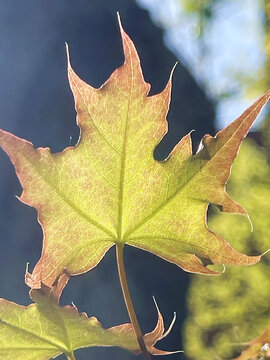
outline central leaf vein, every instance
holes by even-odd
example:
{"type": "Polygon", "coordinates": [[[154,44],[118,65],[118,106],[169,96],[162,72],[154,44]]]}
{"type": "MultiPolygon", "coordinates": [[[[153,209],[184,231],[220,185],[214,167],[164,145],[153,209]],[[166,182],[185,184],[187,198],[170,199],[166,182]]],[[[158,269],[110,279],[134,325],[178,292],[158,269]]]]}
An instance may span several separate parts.
{"type": "MultiPolygon", "coordinates": [[[[61,350],[62,352],[66,352],[69,350],[62,345],[63,344],[57,343],[49,339],[43,337],[29,330],[7,322],[1,319],[0,322],[5,325],[14,329],[17,331],[25,333],[42,341],[55,347],[50,350],[61,350]]],[[[54,339],[55,341],[55,338],[54,339]]]]}
{"type": "MultiPolygon", "coordinates": [[[[124,184],[125,172],[126,154],[127,148],[128,128],[130,119],[131,105],[131,97],[133,85],[134,77],[132,58],[132,56],[131,56],[130,57],[131,79],[130,83],[129,92],[128,104],[127,111],[125,128],[124,135],[122,155],[121,166],[121,170],[119,188],[119,195],[118,216],[118,227],[117,232],[118,236],[118,240],[121,240],[122,236],[122,226],[123,216],[124,184]]],[[[131,48],[130,50],[129,44],[127,44],[129,51],[130,55],[131,55],[131,48]]]]}

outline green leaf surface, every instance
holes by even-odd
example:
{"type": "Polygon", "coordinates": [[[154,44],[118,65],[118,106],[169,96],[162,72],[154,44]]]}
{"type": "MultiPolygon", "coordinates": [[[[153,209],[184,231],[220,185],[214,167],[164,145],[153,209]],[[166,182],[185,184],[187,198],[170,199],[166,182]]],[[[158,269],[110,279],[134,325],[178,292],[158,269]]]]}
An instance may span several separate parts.
{"type": "Polygon", "coordinates": [[[171,79],[160,94],[148,96],[150,85],[144,81],[138,56],[133,44],[121,27],[125,61],[124,65],[117,69],[103,86],[97,89],[88,85],[76,75],[69,64],[68,71],[71,88],[74,95],[77,114],[77,123],[82,131],[77,146],[66,148],[62,153],[52,154],[48,148],[35,149],[31,143],[4,131],[0,131],[0,144],[13,163],[23,188],[20,200],[37,209],[39,222],[42,226],[44,235],[42,255],[31,276],[26,277],[28,285],[38,289],[43,282],[50,287],[64,270],[72,275],[88,271],[95,266],[114,243],[128,244],[152,252],[190,272],[210,274],[216,273],[205,266],[208,264],[224,264],[247,265],[256,263],[261,257],[249,257],[236,251],[221,237],[208,230],[206,223],[206,214],[209,203],[218,204],[223,211],[247,215],[244,209],[229,197],[224,188],[230,173],[231,166],[242,141],[262,107],[269,100],[269,92],[263,96],[230,125],[214,137],[207,135],[203,138],[201,147],[196,155],[192,155],[190,134],[186,135],[177,145],[165,161],[156,161],[153,156],[154,149],[167,131],[166,117],[170,101],[171,79]]]}
{"type": "MultiPolygon", "coordinates": [[[[98,346],[118,346],[138,354],[140,351],[135,333],[131,324],[122,324],[105,330],[94,316],[90,318],[84,313],[79,313],[75,306],[67,306],[61,307],[53,296],[46,295],[40,290],[33,289],[31,292],[31,298],[36,302],[28,306],[22,306],[4,299],[0,299],[0,358],[5,359],[28,360],[47,360],[55,357],[63,353],[70,357],[76,349],[85,347],[98,346]]],[[[165,334],[162,316],[157,307],[158,313],[158,321],[156,327],[152,332],[145,335],[145,342],[149,352],[158,355],[165,355],[170,353],[154,348],[155,343],[167,335],[171,328],[165,334]]]]}

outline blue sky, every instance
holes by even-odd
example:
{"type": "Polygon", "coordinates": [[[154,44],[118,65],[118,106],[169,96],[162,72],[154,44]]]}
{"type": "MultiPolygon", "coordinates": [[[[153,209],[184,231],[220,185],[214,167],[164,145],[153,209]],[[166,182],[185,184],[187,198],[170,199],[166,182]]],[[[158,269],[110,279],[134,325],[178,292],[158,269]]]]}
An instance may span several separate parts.
{"type": "MultiPolygon", "coordinates": [[[[167,44],[174,52],[182,63],[189,68],[200,84],[213,99],[217,99],[221,94],[232,93],[233,96],[222,98],[217,105],[217,116],[216,125],[219,129],[232,121],[244,111],[260,94],[256,93],[248,94],[239,81],[238,77],[247,78],[251,84],[256,82],[256,72],[262,67],[264,60],[263,16],[261,0],[226,0],[214,9],[214,20],[211,25],[206,28],[204,52],[202,50],[198,32],[197,19],[192,15],[187,16],[181,5],[181,0],[136,0],[144,7],[149,9],[154,21],[165,29],[165,40],[167,44]]],[[[257,126],[261,120],[257,120],[257,126]]]]}

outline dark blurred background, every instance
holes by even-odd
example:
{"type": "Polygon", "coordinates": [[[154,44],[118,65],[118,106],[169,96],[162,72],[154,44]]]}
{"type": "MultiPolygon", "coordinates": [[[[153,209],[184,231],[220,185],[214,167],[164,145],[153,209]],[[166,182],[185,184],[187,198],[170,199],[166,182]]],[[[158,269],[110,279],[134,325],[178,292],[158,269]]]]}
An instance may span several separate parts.
{"type": "MultiPolygon", "coordinates": [[[[248,52],[256,53],[261,62],[254,72],[260,72],[253,83],[250,68],[255,61],[245,70],[249,77],[236,69],[228,73],[229,64],[224,64],[224,58],[231,59],[221,42],[217,42],[216,19],[222,15],[221,1],[191,1],[177,0],[163,1],[107,0],[92,1],[86,0],[8,0],[0,0],[0,127],[32,142],[35,146],[50,147],[53,153],[77,142],[79,130],[75,123],[74,102],[67,78],[66,66],[65,41],[69,44],[73,67],[80,77],[93,86],[99,87],[123,61],[122,46],[115,12],[120,11],[124,28],[134,42],[140,56],[145,79],[152,85],[151,94],[159,92],[164,88],[173,65],[180,60],[173,77],[172,106],[168,116],[169,132],[155,151],[155,158],[163,159],[182,136],[193,129],[194,152],[203,133],[214,133],[216,127],[224,126],[226,114],[232,115],[233,97],[245,108],[247,94],[254,98],[268,86],[265,74],[268,64],[268,55],[263,46],[255,49],[250,45],[242,49],[242,57],[248,62],[248,52]],[[212,62],[216,53],[221,59],[214,67],[212,62]]],[[[42,231],[36,220],[36,211],[20,202],[15,196],[22,192],[13,168],[6,155],[1,151],[0,165],[0,296],[21,304],[29,304],[28,288],[24,283],[24,271],[28,261],[30,272],[39,258],[42,244],[42,231]]],[[[125,255],[129,283],[138,316],[143,332],[152,330],[156,322],[156,312],[152,297],[156,298],[167,326],[173,317],[173,312],[177,311],[177,321],[170,335],[159,343],[159,347],[168,350],[183,349],[182,326],[187,315],[186,294],[190,281],[189,275],[177,267],[155,256],[126,246],[125,255]]],[[[112,248],[95,270],[71,279],[62,297],[62,304],[74,302],[79,309],[97,317],[105,328],[128,321],[117,273],[114,250],[112,248]]],[[[121,349],[83,349],[76,352],[77,359],[123,360],[134,359],[133,355],[121,349]]],[[[262,38],[262,44],[268,41],[267,32],[268,28],[266,6],[259,9],[261,16],[258,21],[261,32],[255,26],[256,34],[262,38]]],[[[231,21],[227,8],[232,2],[228,0],[223,21],[231,21]]],[[[183,354],[170,355],[170,360],[186,358],[183,354]]],[[[224,43],[230,42],[230,33],[226,36],[224,30],[219,30],[225,38],[224,43]]],[[[246,9],[240,0],[239,11],[246,9]]],[[[240,63],[234,52],[235,62],[240,63]]]]}

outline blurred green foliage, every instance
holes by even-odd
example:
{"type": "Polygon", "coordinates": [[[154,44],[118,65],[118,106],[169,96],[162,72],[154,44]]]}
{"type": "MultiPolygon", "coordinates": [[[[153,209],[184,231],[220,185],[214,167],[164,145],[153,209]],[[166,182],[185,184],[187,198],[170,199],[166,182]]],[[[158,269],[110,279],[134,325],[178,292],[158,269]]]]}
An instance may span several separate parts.
{"type": "MultiPolygon", "coordinates": [[[[258,265],[247,267],[235,267],[231,266],[226,269],[225,273],[217,277],[193,275],[187,298],[189,314],[184,327],[184,343],[185,355],[187,359],[196,359],[205,360],[231,358],[240,354],[244,347],[239,344],[251,340],[261,334],[270,320],[270,254],[266,254],[258,265]]],[[[252,233],[249,221],[243,216],[221,213],[213,209],[213,214],[208,222],[209,228],[226,238],[235,249],[250,254],[264,253],[270,246],[270,169],[265,151],[248,138],[243,144],[233,167],[231,177],[227,188],[230,195],[248,211],[254,228],[252,233]]]]}
{"type": "Polygon", "coordinates": [[[197,22],[198,28],[198,34],[203,37],[204,30],[207,25],[212,19],[215,6],[219,4],[222,0],[183,0],[181,1],[184,11],[188,14],[192,14],[197,16],[198,24],[197,22]]]}

